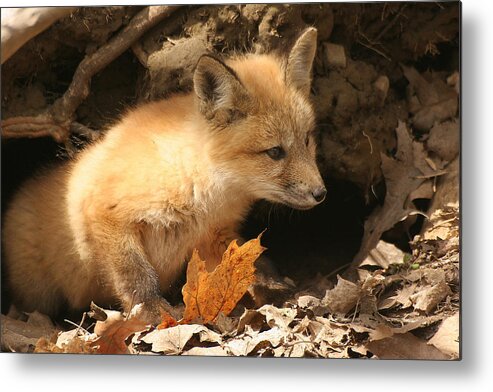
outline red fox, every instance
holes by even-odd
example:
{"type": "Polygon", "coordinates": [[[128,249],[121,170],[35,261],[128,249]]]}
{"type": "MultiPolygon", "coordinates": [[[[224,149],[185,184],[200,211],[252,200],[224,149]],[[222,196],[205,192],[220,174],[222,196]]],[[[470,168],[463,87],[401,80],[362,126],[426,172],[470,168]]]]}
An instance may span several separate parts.
{"type": "Polygon", "coordinates": [[[163,295],[179,275],[195,247],[211,270],[218,263],[228,243],[239,236],[236,231],[254,201],[264,199],[299,209],[311,209],[325,198],[326,190],[315,161],[314,112],[309,101],[312,65],[316,49],[317,29],[309,28],[300,35],[286,59],[271,55],[252,54],[234,57],[224,62],[210,55],[201,56],[194,71],[192,92],[157,102],[148,103],[131,111],[107,131],[102,140],[90,145],[73,160],[35,177],[22,186],[5,214],[3,239],[6,271],[14,304],[26,311],[36,310],[54,316],[64,303],[74,310],[87,308],[91,301],[102,305],[118,303],[124,310],[136,303],[143,303],[149,322],[158,322],[161,310],[170,307],[163,295]]]}

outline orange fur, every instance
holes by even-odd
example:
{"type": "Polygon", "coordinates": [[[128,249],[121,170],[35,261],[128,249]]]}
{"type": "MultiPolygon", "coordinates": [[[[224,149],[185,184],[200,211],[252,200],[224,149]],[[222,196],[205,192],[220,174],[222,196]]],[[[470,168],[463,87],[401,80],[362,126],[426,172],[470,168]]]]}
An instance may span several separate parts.
{"type": "Polygon", "coordinates": [[[63,301],[73,308],[85,308],[93,301],[104,306],[118,301],[126,308],[130,303],[144,302],[151,321],[156,321],[166,302],[162,297],[184,267],[193,249],[197,247],[213,269],[230,240],[237,237],[236,230],[254,201],[261,198],[303,209],[317,205],[313,191],[324,188],[315,161],[315,144],[311,135],[315,118],[306,93],[316,38],[315,29],[310,29],[296,43],[287,62],[270,55],[251,55],[228,60],[227,65],[207,55],[200,60],[194,77],[195,92],[144,105],[128,113],[108,131],[102,140],[90,146],[73,161],[28,181],[17,194],[5,216],[4,241],[7,271],[14,300],[23,310],[54,314],[63,301]],[[265,151],[281,145],[286,157],[275,160],[265,151]]]}

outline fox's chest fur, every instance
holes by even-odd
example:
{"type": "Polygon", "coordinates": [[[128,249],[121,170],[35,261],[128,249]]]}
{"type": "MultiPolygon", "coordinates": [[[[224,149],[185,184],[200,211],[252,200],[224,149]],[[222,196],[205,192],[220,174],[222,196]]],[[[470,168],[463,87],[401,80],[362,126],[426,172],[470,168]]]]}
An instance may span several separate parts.
{"type": "Polygon", "coordinates": [[[150,262],[155,268],[159,276],[161,291],[166,292],[176,276],[182,271],[185,263],[190,257],[193,249],[198,248],[202,257],[208,258],[207,245],[204,249],[203,244],[211,244],[218,240],[224,231],[231,241],[235,236],[234,229],[245,216],[248,205],[244,201],[232,200],[225,200],[218,189],[212,189],[205,195],[199,195],[198,187],[192,187],[195,189],[189,194],[183,196],[189,198],[188,202],[175,209],[169,205],[164,209],[153,207],[142,211],[137,218],[141,229],[142,241],[150,262]]]}
{"type": "MultiPolygon", "coordinates": [[[[93,253],[94,241],[90,234],[103,229],[101,222],[106,212],[114,218],[121,219],[129,226],[134,226],[142,242],[144,252],[159,276],[161,290],[165,291],[183,268],[193,249],[214,241],[227,231],[229,236],[237,235],[233,230],[245,216],[251,203],[251,197],[246,196],[235,184],[234,174],[209,162],[202,136],[187,130],[189,112],[174,112],[164,124],[152,112],[162,115],[166,108],[157,102],[151,110],[134,114],[137,118],[123,123],[117,128],[110,131],[106,140],[80,157],[75,166],[68,182],[67,206],[76,247],[82,259],[90,263],[98,256],[93,253]],[[128,134],[135,132],[131,125],[134,121],[146,123],[148,130],[128,144],[128,134]],[[111,167],[104,166],[111,162],[111,167]]],[[[186,97],[176,98],[176,107],[181,108],[181,101],[191,101],[186,97]]],[[[204,248],[201,253],[208,256],[208,250],[204,248]]]]}

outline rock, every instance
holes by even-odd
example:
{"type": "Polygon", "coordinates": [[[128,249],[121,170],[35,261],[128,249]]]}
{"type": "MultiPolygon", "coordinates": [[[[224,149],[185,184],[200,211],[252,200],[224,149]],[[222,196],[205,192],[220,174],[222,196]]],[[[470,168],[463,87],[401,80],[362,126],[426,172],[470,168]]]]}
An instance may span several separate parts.
{"type": "Polygon", "coordinates": [[[331,43],[323,43],[325,55],[325,63],[329,69],[346,68],[347,64],[347,59],[345,54],[345,50],[343,46],[331,43]]]}
{"type": "Polygon", "coordinates": [[[389,88],[389,80],[387,76],[383,75],[382,75],[377,78],[373,84],[373,86],[376,91],[378,97],[379,105],[383,105],[387,96],[389,88]]]}
{"type": "Polygon", "coordinates": [[[429,151],[436,153],[440,158],[448,162],[450,162],[458,155],[460,146],[459,129],[459,124],[457,119],[434,125],[430,131],[429,138],[426,143],[429,151]]]}
{"type": "Polygon", "coordinates": [[[458,101],[456,97],[454,97],[437,103],[433,105],[424,107],[414,116],[413,121],[413,126],[418,130],[422,131],[426,131],[432,128],[436,124],[448,119],[455,117],[457,112],[458,106],[458,101]]]}

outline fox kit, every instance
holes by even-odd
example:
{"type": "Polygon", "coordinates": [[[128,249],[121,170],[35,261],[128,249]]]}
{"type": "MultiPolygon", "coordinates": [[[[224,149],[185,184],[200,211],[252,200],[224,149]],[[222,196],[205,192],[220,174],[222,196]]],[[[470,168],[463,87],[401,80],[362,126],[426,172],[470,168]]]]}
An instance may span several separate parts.
{"type": "Polygon", "coordinates": [[[125,309],[136,303],[143,303],[148,321],[158,322],[161,309],[169,307],[162,296],[181,272],[193,249],[197,248],[211,270],[219,262],[228,242],[238,237],[236,230],[255,200],[264,199],[299,209],[310,209],[324,199],[326,191],[315,161],[314,113],[309,101],[311,70],[316,48],[316,30],[310,27],[299,36],[286,60],[270,55],[247,55],[223,61],[208,55],[201,57],[193,74],[194,91],[187,95],[177,95],[166,100],[146,104],[128,113],[106,133],[103,139],[88,147],[75,159],[30,180],[20,189],[5,215],[3,244],[6,258],[5,265],[14,304],[26,311],[37,310],[54,316],[62,304],[76,310],[86,308],[91,301],[103,305],[118,303],[125,309]]]}

